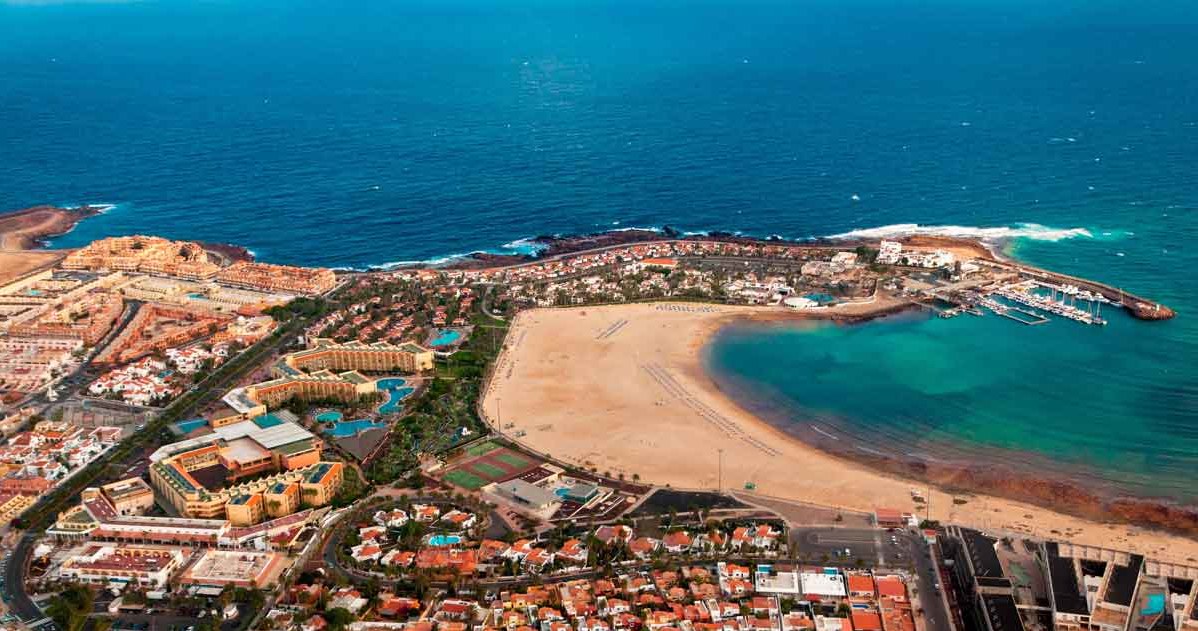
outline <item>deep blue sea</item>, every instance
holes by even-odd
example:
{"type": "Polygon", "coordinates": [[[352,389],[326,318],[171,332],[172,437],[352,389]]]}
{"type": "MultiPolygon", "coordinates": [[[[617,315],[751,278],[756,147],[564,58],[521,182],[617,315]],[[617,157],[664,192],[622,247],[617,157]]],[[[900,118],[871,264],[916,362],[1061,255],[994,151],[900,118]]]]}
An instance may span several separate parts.
{"type": "Polygon", "coordinates": [[[988,320],[882,322],[851,329],[730,331],[712,348],[716,373],[789,402],[796,418],[816,412],[859,434],[928,434],[978,452],[1032,451],[1047,459],[1102,470],[1102,478],[1140,492],[1181,496],[1198,469],[1198,249],[1198,7],[1192,1],[992,0],[899,2],[870,0],[434,0],[394,2],[0,2],[0,209],[37,204],[112,203],[116,207],[53,242],[67,248],[107,235],[135,233],[238,243],[273,262],[359,267],[503,248],[536,234],[661,226],[802,238],[898,224],[990,229],[1016,238],[1005,247],[1027,261],[1121,285],[1174,306],[1182,316],[1165,324],[1115,319],[1105,330],[1060,323],[1035,328],[988,320]],[[835,380],[812,373],[812,356],[841,373],[835,380]],[[718,358],[762,357],[770,363],[722,361],[718,358]],[[911,372],[910,357],[928,359],[922,371],[911,372]],[[886,361],[866,362],[882,348],[886,361]]]}

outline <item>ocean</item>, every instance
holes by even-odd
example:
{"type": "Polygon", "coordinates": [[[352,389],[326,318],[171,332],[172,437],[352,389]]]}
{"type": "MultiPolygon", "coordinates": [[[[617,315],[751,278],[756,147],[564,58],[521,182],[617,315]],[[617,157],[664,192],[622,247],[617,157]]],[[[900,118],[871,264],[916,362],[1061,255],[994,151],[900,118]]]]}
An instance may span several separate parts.
{"type": "Polygon", "coordinates": [[[1193,271],[1198,265],[1198,11],[1188,0],[1135,4],[1110,0],[882,2],[878,0],[581,0],[422,0],[341,5],[315,2],[40,2],[0,2],[0,208],[106,202],[114,207],[51,243],[66,248],[108,235],[142,233],[244,245],[266,261],[351,268],[440,259],[475,251],[522,251],[531,236],[666,225],[685,231],[723,230],[787,238],[926,230],[1001,238],[1007,253],[1029,262],[1119,285],[1174,306],[1180,317],[1165,323],[1138,323],[1117,316],[1102,330],[1064,322],[1029,328],[993,318],[934,321],[908,319],[809,331],[734,328],[711,348],[712,370],[744,392],[766,393],[797,420],[815,413],[841,431],[889,448],[934,444],[1008,460],[1027,453],[1133,492],[1185,499],[1198,463],[1198,290],[1193,271]]]}

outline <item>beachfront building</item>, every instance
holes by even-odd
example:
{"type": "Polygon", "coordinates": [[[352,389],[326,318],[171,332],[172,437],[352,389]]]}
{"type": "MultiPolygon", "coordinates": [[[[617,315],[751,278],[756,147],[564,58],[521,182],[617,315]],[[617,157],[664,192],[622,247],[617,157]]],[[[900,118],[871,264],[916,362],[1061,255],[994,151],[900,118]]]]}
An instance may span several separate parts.
{"type": "Polygon", "coordinates": [[[312,295],[323,294],[333,289],[337,285],[334,271],[324,268],[308,268],[243,261],[238,261],[218,273],[217,278],[223,284],[270,292],[288,292],[312,295]]]}
{"type": "Polygon", "coordinates": [[[944,552],[953,562],[951,575],[957,590],[967,599],[962,604],[962,612],[975,628],[984,631],[1024,631],[1024,626],[1014,596],[1013,583],[1006,574],[997,552],[998,541],[975,530],[950,526],[942,545],[944,552]]]}
{"type": "Polygon", "coordinates": [[[192,242],[172,241],[159,237],[134,235],[108,238],[95,241],[69,254],[62,262],[62,268],[70,270],[115,271],[134,272],[172,276],[192,280],[208,280],[214,278],[220,270],[220,266],[210,260],[202,245],[192,242]]]}
{"type": "Polygon", "coordinates": [[[323,444],[321,440],[297,424],[269,415],[253,420],[214,426],[212,433],[161,447],[151,455],[150,477],[153,487],[180,515],[197,518],[228,518],[234,525],[243,526],[257,523],[267,516],[284,515],[286,508],[295,509],[302,505],[319,506],[329,503],[340,486],[343,474],[341,462],[321,462],[323,444]],[[290,485],[297,485],[294,491],[287,490],[290,485]]]}

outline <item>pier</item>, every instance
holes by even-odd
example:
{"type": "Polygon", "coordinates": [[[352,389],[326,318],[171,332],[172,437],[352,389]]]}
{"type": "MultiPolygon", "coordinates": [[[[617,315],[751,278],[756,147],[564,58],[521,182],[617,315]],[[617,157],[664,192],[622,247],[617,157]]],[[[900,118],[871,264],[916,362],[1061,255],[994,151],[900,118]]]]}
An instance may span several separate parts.
{"type": "MultiPolygon", "coordinates": [[[[1063,296],[1069,295],[1063,288],[1040,281],[1031,280],[999,287],[994,293],[1010,301],[1086,324],[1101,325],[1107,324],[1106,320],[1101,318],[1101,303],[1095,301],[1089,302],[1089,309],[1083,309],[1068,303],[1065,299],[1057,300],[1058,291],[1063,296]],[[1047,288],[1052,292],[1051,296],[1045,296],[1034,293],[1036,287],[1047,288]]],[[[1073,287],[1073,294],[1077,294],[1077,288],[1073,287]]]]}
{"type": "Polygon", "coordinates": [[[1049,319],[1042,315],[1033,311],[1001,303],[987,296],[979,299],[979,304],[996,314],[1000,316],[1008,318],[1025,325],[1038,325],[1048,323],[1049,319]]]}

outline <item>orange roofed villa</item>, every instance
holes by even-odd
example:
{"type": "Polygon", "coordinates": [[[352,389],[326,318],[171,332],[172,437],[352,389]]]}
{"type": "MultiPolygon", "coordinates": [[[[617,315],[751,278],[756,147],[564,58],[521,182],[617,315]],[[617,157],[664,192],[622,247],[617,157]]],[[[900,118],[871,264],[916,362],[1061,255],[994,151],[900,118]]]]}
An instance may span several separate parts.
{"type": "Polygon", "coordinates": [[[215,519],[226,518],[233,526],[246,526],[293,513],[305,507],[321,506],[330,503],[343,480],[343,464],[321,460],[323,444],[320,439],[294,422],[268,415],[251,420],[214,425],[212,433],[163,446],[151,454],[150,478],[153,486],[180,515],[191,518],[215,519]]]}
{"type": "Polygon", "coordinates": [[[213,261],[202,245],[194,242],[175,241],[153,236],[135,235],[101,239],[69,254],[62,262],[62,268],[70,270],[112,271],[134,272],[179,278],[196,281],[217,281],[227,285],[271,292],[289,292],[314,295],[324,293],[336,287],[335,272],[325,268],[308,268],[243,261],[238,261],[226,268],[213,261]]]}

